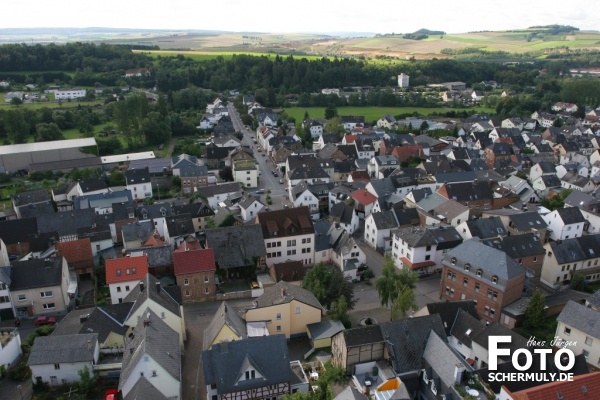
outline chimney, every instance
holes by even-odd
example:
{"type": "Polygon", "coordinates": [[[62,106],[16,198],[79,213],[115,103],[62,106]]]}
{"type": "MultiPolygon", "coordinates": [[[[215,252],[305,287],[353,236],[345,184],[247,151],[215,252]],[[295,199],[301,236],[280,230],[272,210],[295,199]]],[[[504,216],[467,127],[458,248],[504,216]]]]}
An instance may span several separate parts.
{"type": "Polygon", "coordinates": [[[281,290],[281,296],[284,297],[286,296],[286,292],[285,288],[282,287],[281,290]]]}
{"type": "Polygon", "coordinates": [[[144,292],[145,288],[145,285],[143,281],[141,281],[139,282],[140,292],[144,292]]]}
{"type": "Polygon", "coordinates": [[[156,282],[156,285],[155,283],[157,293],[160,293],[161,289],[161,285],[160,282],[156,282]]]}

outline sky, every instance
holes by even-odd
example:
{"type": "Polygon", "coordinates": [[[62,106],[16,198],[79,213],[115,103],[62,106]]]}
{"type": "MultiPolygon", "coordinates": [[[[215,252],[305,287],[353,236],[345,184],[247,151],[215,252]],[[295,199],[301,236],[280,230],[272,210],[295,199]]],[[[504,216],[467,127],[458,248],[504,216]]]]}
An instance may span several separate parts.
{"type": "Polygon", "coordinates": [[[180,0],[12,0],[3,2],[1,28],[64,27],[73,28],[96,27],[181,30],[219,30],[239,32],[301,33],[306,32],[348,32],[405,33],[424,28],[452,33],[461,33],[485,30],[506,30],[536,25],[559,24],[576,26],[582,30],[600,30],[600,14],[589,0],[468,0],[362,0],[180,0]]]}

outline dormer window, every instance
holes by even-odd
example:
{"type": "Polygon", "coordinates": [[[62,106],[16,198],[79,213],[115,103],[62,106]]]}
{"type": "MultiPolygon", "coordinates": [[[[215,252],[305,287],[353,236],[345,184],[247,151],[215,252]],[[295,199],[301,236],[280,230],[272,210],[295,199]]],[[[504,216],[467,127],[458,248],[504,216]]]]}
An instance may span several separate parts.
{"type": "Polygon", "coordinates": [[[453,265],[455,265],[457,260],[456,257],[452,257],[451,260],[450,260],[453,265]]]}
{"type": "Polygon", "coordinates": [[[482,269],[478,269],[476,273],[477,277],[481,277],[482,275],[482,269]]]}
{"type": "Polygon", "coordinates": [[[429,380],[427,375],[427,371],[425,369],[423,372],[423,380],[427,385],[429,382],[429,380]]]}
{"type": "Polygon", "coordinates": [[[492,283],[497,284],[498,280],[498,277],[497,276],[493,276],[492,279],[492,283]]]}
{"type": "Polygon", "coordinates": [[[464,266],[464,270],[468,272],[470,271],[471,265],[468,263],[467,262],[464,266]]]}
{"type": "Polygon", "coordinates": [[[121,271],[122,270],[118,269],[116,271],[116,276],[121,276],[121,271]]]}

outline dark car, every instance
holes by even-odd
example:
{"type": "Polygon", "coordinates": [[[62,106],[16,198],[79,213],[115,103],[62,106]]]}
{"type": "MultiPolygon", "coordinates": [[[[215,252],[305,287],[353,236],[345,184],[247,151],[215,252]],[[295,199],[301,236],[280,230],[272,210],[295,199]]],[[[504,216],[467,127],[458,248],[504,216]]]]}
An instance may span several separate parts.
{"type": "Polygon", "coordinates": [[[278,173],[275,171],[273,171],[273,175],[274,177],[278,177],[278,173]]]}

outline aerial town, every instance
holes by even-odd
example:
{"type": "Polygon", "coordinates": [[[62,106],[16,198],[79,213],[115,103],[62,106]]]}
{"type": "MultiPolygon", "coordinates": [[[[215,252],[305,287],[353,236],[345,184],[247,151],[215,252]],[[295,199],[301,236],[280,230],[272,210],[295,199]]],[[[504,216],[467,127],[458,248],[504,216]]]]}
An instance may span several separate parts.
{"type": "Polygon", "coordinates": [[[276,93],[269,89],[245,90],[231,86],[203,91],[176,86],[176,72],[166,80],[164,71],[149,66],[121,69],[115,86],[87,79],[85,70],[75,72],[76,86],[0,74],[3,105],[0,109],[0,201],[0,395],[1,399],[388,400],[455,400],[598,399],[600,391],[600,141],[600,103],[596,97],[572,102],[562,101],[569,88],[551,89],[558,79],[578,79],[574,70],[523,91],[506,81],[522,67],[534,82],[552,72],[531,65],[505,65],[495,80],[435,80],[429,83],[412,70],[396,70],[385,86],[342,84],[276,93]],[[512,353],[543,348],[545,352],[528,365],[527,373],[549,372],[553,380],[498,380],[496,373],[520,373],[512,353]],[[449,113],[403,112],[399,105],[417,105],[452,109],[449,113]],[[508,336],[510,344],[496,361],[489,337],[508,336]],[[525,101],[536,90],[553,92],[541,101],[525,101]],[[573,351],[573,361],[565,368],[560,349],[573,351]],[[400,110],[371,115],[387,102],[400,110]],[[570,373],[570,380],[558,379],[559,373],[570,373]]]}

